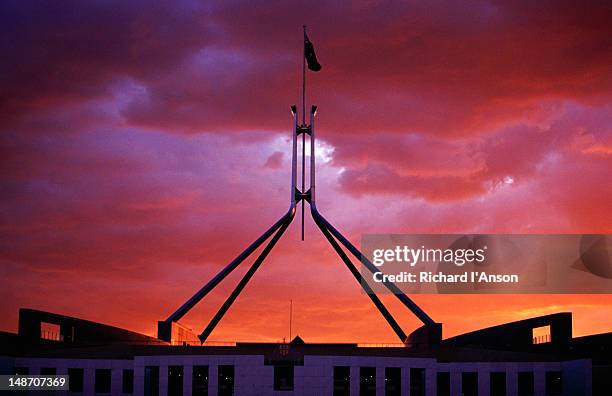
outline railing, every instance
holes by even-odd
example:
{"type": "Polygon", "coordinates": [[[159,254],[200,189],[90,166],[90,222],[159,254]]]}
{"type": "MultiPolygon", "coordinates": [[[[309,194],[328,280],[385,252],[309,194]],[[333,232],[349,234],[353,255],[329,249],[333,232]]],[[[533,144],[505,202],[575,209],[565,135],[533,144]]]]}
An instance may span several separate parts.
{"type": "Polygon", "coordinates": [[[41,339],[55,341],[63,341],[63,335],[62,335],[59,333],[47,331],[41,331],[41,339]]]}
{"type": "Polygon", "coordinates": [[[202,345],[205,346],[236,346],[236,342],[228,341],[207,341],[202,345]]]}
{"type": "Polygon", "coordinates": [[[396,348],[405,347],[405,344],[401,343],[358,343],[357,346],[361,348],[396,348]]]}
{"type": "Polygon", "coordinates": [[[543,335],[541,336],[537,336],[533,337],[533,344],[539,344],[550,343],[551,341],[551,336],[549,335],[543,335]]]}

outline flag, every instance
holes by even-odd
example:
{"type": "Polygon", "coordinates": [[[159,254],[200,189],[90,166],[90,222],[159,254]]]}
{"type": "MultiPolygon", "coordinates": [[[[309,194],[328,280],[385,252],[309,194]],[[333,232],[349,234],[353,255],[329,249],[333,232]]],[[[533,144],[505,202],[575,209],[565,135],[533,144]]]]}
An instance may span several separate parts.
{"type": "Polygon", "coordinates": [[[322,67],[317,60],[313,45],[310,41],[305,32],[304,34],[304,55],[309,69],[316,72],[321,70],[322,67]]]}

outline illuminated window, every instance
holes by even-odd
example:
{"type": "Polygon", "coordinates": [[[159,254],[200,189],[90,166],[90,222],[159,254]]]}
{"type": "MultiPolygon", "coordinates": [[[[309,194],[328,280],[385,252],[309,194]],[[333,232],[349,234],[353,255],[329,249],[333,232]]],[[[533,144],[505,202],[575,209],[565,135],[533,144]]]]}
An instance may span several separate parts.
{"type": "Polygon", "coordinates": [[[61,341],[61,332],[60,325],[45,322],[41,322],[41,339],[57,341],[61,341]]]}
{"type": "Polygon", "coordinates": [[[532,336],[533,344],[537,344],[550,343],[551,341],[551,329],[550,325],[546,325],[548,326],[537,327],[532,329],[532,336]]]}

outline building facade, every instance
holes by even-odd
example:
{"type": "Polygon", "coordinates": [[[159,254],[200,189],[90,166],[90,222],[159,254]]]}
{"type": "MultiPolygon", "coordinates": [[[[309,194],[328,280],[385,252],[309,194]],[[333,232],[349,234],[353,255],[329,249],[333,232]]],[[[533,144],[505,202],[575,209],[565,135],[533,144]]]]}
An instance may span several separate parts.
{"type": "Polygon", "coordinates": [[[238,343],[230,345],[175,345],[115,327],[41,311],[21,310],[19,334],[1,333],[0,374],[43,375],[69,375],[70,390],[54,394],[113,395],[275,395],[452,396],[547,396],[612,395],[611,334],[571,338],[571,315],[566,313],[545,316],[489,328],[447,339],[436,345],[413,345],[375,346],[352,344],[306,344],[299,336],[288,343],[238,343]],[[541,328],[548,329],[548,334],[539,334],[541,328]]]}

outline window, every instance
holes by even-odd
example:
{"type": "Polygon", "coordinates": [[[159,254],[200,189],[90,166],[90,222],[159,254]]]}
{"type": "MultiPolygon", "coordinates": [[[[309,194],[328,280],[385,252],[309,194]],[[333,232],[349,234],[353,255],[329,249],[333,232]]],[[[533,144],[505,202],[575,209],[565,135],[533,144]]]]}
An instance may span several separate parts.
{"type": "Polygon", "coordinates": [[[410,368],[410,396],[424,396],[426,391],[425,386],[425,368],[410,368]]]}
{"type": "Polygon", "coordinates": [[[233,396],[234,392],[234,365],[219,365],[218,368],[218,396],[233,396]]]}
{"type": "Polygon", "coordinates": [[[55,368],[44,367],[40,369],[40,375],[56,375],[56,368],[55,368]]]}
{"type": "Polygon", "coordinates": [[[111,387],[111,369],[95,369],[95,393],[110,393],[111,387]]]}
{"type": "Polygon", "coordinates": [[[131,369],[123,369],[122,376],[122,392],[125,393],[129,394],[133,393],[134,383],[134,371],[131,369]]]}
{"type": "Polygon", "coordinates": [[[478,396],[478,372],[462,372],[462,396],[478,396]]]}
{"type": "Polygon", "coordinates": [[[360,367],[360,396],[376,396],[376,367],[360,367]]]}
{"type": "Polygon", "coordinates": [[[550,371],[546,373],[545,378],[546,382],[545,387],[545,391],[547,396],[557,396],[562,395],[562,373],[559,371],[550,371]]]}
{"type": "Polygon", "coordinates": [[[401,396],[401,368],[397,367],[385,367],[385,396],[401,396]]]}
{"type": "Polygon", "coordinates": [[[168,396],[183,396],[183,366],[168,366],[168,396]]]}
{"type": "Polygon", "coordinates": [[[350,396],[350,366],[334,366],[333,373],[334,378],[333,383],[333,396],[350,396]]]}
{"type": "Polygon", "coordinates": [[[209,371],[208,366],[193,366],[192,383],[192,396],[208,396],[208,381],[209,371]]]}
{"type": "Polygon", "coordinates": [[[490,394],[493,395],[506,396],[506,372],[490,372],[490,394]]]}
{"type": "Polygon", "coordinates": [[[61,341],[61,330],[60,325],[45,322],[41,322],[40,325],[41,339],[56,341],[61,341]]]}
{"type": "Polygon", "coordinates": [[[450,396],[450,373],[448,372],[438,372],[436,376],[437,388],[437,396],[450,396]]]}
{"type": "Polygon", "coordinates": [[[547,343],[551,342],[551,327],[552,326],[548,325],[547,326],[543,326],[534,328],[532,330],[532,336],[533,344],[538,344],[547,343]]]}
{"type": "Polygon", "coordinates": [[[15,367],[14,370],[14,374],[17,375],[29,375],[29,368],[27,367],[15,367]]]}
{"type": "Polygon", "coordinates": [[[145,396],[159,396],[159,366],[145,366],[145,375],[144,382],[145,380],[144,392],[145,396]]]}
{"type": "Polygon", "coordinates": [[[294,365],[274,365],[274,390],[281,391],[293,391],[294,387],[294,365]]]}
{"type": "Polygon", "coordinates": [[[518,396],[534,396],[534,376],[533,372],[518,372],[518,396]]]}
{"type": "Polygon", "coordinates": [[[83,392],[84,374],[84,368],[68,368],[69,386],[69,392],[83,392]]]}

